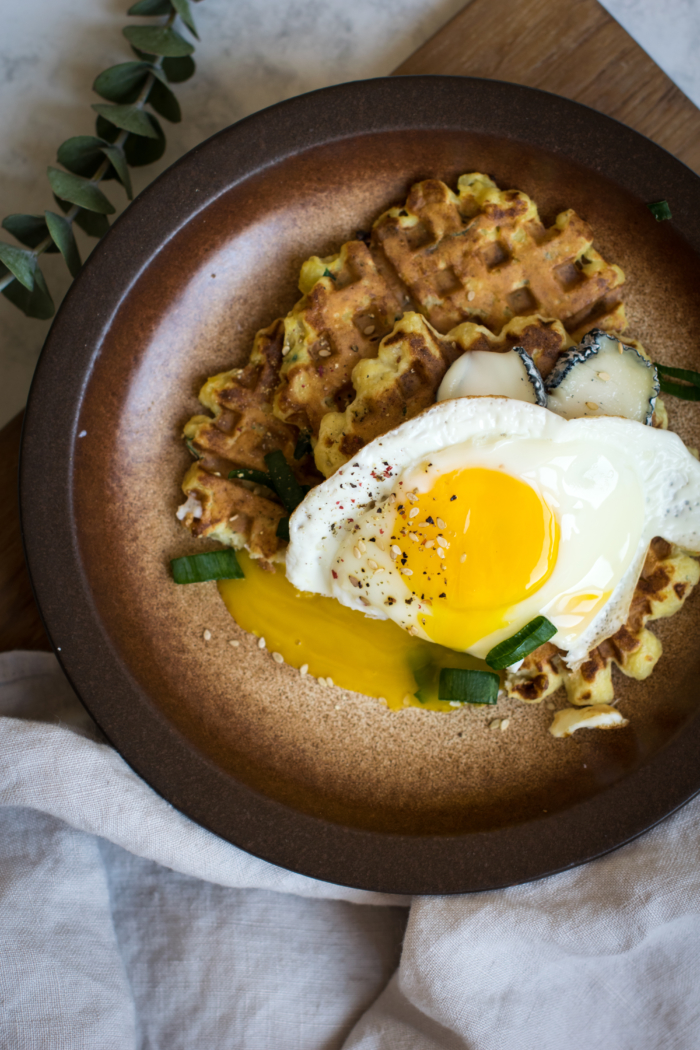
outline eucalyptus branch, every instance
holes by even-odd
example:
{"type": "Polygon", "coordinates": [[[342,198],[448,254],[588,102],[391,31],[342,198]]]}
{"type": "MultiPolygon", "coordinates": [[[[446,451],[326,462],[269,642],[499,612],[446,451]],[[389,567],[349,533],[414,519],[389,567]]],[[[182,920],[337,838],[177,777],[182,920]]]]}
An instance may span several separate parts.
{"type": "Polygon", "coordinates": [[[43,216],[16,214],[5,217],[2,224],[24,248],[0,241],[0,291],[30,317],[49,318],[54,312],[54,305],[37,261],[44,252],[61,252],[74,278],[82,266],[72,226],[76,223],[91,236],[102,237],[109,227],[107,216],[116,211],[99,184],[114,178],[121,183],[129,199],[133,198],[129,168],[157,161],[165,150],[165,137],[156,115],[145,109],[146,105],[170,122],[181,120],[179,103],[167,84],[187,80],[194,72],[193,45],[173,27],[178,19],[194,38],[198,37],[188,0],[136,0],[127,13],[136,16],[165,16],[147,26],[126,26],[123,31],[138,59],[111,67],[97,77],[92,88],[111,104],[92,104],[97,113],[96,136],[74,136],[59,147],[57,158],[64,170],[49,166],[48,178],[61,214],[46,210],[43,216]]]}

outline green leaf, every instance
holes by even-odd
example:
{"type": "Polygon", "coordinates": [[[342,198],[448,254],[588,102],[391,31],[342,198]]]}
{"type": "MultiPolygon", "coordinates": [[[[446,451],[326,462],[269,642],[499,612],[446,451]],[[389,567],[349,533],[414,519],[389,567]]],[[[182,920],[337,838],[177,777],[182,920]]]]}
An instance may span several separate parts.
{"type": "Polygon", "coordinates": [[[692,370],[677,368],[656,363],[655,366],[660,377],[667,377],[684,380],[692,384],[697,387],[700,387],[700,373],[692,370]]]}
{"type": "Polygon", "coordinates": [[[65,218],[47,210],[45,214],[47,227],[54,242],[63,256],[72,276],[76,277],[82,266],[71,223],[65,218]]]}
{"type": "Polygon", "coordinates": [[[183,22],[196,38],[199,39],[193,17],[188,0],[172,0],[172,5],[175,9],[183,22]]]}
{"type": "Polygon", "coordinates": [[[88,210],[102,214],[111,214],[115,213],[115,208],[95,183],[74,174],[49,166],[47,171],[50,184],[55,194],[61,198],[88,210]]]}
{"type": "Polygon", "coordinates": [[[169,26],[128,26],[123,29],[123,33],[127,40],[140,50],[152,54],[170,57],[180,57],[191,54],[195,48],[169,26]]]}
{"type": "Polygon", "coordinates": [[[140,136],[150,138],[157,138],[156,134],[148,119],[148,115],[141,110],[131,105],[111,105],[98,103],[92,104],[92,108],[108,122],[121,129],[140,136]]]}
{"type": "Polygon", "coordinates": [[[13,246],[4,242],[0,242],[0,260],[19,282],[30,292],[34,289],[34,275],[36,267],[37,258],[31,251],[13,246]]]}
{"type": "Polygon", "coordinates": [[[136,136],[129,136],[124,145],[124,151],[128,164],[132,167],[142,166],[158,161],[165,151],[166,141],[162,128],[156,117],[148,112],[147,116],[158,138],[148,139],[136,136]]]}
{"type": "Polygon", "coordinates": [[[527,624],[512,636],[492,648],[488,653],[485,659],[487,664],[497,670],[501,670],[522,659],[547,641],[557,633],[556,625],[540,614],[527,624]]]}
{"type": "Polygon", "coordinates": [[[53,316],[55,309],[51,296],[47,287],[41,270],[37,267],[34,272],[34,290],[30,292],[16,280],[11,282],[7,287],[2,290],[2,294],[29,317],[44,320],[53,316]]]}
{"type": "Polygon", "coordinates": [[[294,450],[294,459],[298,461],[302,459],[306,456],[312,453],[313,449],[311,441],[311,432],[307,430],[301,430],[294,450]]]}
{"type": "Polygon", "coordinates": [[[289,516],[280,518],[276,531],[276,537],[285,541],[289,542],[290,538],[289,529],[289,516]]]}
{"type": "Polygon", "coordinates": [[[672,395],[682,400],[691,401],[700,401],[700,389],[694,386],[671,382],[660,378],[660,389],[662,393],[672,395]]]}
{"type": "Polygon", "coordinates": [[[657,221],[669,220],[673,217],[668,202],[665,200],[661,200],[657,202],[649,203],[647,206],[657,221]]]}
{"type": "MultiPolygon", "coordinates": [[[[109,223],[106,216],[93,212],[80,209],[74,221],[84,232],[90,236],[97,238],[101,238],[109,229],[109,223]]],[[[59,208],[66,214],[73,206],[67,201],[62,200],[54,193],[54,199],[59,208]]]]}
{"type": "Polygon", "coordinates": [[[184,82],[193,76],[196,68],[194,60],[188,56],[178,58],[164,58],[161,67],[169,82],[174,83],[184,82]]]}
{"type": "Polygon", "coordinates": [[[219,579],[244,579],[244,574],[233,550],[227,549],[180,557],[171,561],[171,568],[174,581],[178,584],[186,584],[202,582],[219,579]]]}
{"type": "Polygon", "coordinates": [[[172,6],[169,0],[138,0],[127,11],[127,15],[138,16],[168,15],[172,13],[172,6]]]}
{"type": "Polygon", "coordinates": [[[288,512],[290,513],[304,500],[305,494],[280,449],[264,455],[264,460],[270,474],[275,490],[288,512]]]}
{"type": "Polygon", "coordinates": [[[103,138],[88,135],[74,136],[62,143],[57,152],[57,159],[60,164],[74,174],[88,178],[93,176],[105,159],[101,148],[107,144],[103,138]]]}
{"type": "MultiPolygon", "coordinates": [[[[37,216],[22,214],[12,214],[3,219],[1,226],[12,234],[19,242],[30,248],[35,248],[49,235],[43,216],[37,216]]],[[[46,251],[50,253],[58,251],[52,244],[46,251]]]]}
{"type": "Polygon", "coordinates": [[[124,187],[129,200],[133,199],[133,193],[129,170],[123,148],[115,145],[106,145],[102,147],[102,152],[110,161],[120,181],[124,187]]]}
{"type": "Polygon", "coordinates": [[[132,61],[113,66],[101,73],[93,83],[93,90],[107,100],[116,103],[133,103],[138,96],[149,73],[153,71],[152,63],[141,61],[132,61]]]}
{"type": "Polygon", "coordinates": [[[155,81],[148,95],[148,104],[152,106],[160,115],[171,122],[177,123],[181,121],[181,112],[179,104],[175,96],[170,89],[159,81],[155,81]]]}

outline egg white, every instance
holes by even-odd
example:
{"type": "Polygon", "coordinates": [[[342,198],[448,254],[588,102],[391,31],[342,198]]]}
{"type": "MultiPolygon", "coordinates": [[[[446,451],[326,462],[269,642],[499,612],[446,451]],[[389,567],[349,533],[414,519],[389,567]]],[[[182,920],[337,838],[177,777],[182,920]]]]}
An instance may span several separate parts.
{"type": "Polygon", "coordinates": [[[431,610],[416,597],[390,554],[395,499],[413,487],[429,490],[437,473],[472,466],[498,467],[529,482],[557,513],[561,530],[557,563],[547,583],[518,606],[518,621],[509,628],[492,633],[468,649],[478,656],[542,612],[560,628],[552,641],[567,653],[567,664],[575,669],[595,646],[624,624],[650,540],[658,535],[690,552],[700,552],[700,465],[675,434],[618,417],[565,419],[537,405],[502,397],[465,397],[439,403],[363,448],[352,460],[311,492],[291,516],[287,576],[297,588],[334,597],[343,604],[380,619],[392,619],[411,632],[427,639],[421,621],[431,610]],[[581,565],[594,572],[607,561],[613,590],[604,608],[578,633],[552,611],[581,565]],[[368,572],[368,556],[378,568],[368,572]]]}

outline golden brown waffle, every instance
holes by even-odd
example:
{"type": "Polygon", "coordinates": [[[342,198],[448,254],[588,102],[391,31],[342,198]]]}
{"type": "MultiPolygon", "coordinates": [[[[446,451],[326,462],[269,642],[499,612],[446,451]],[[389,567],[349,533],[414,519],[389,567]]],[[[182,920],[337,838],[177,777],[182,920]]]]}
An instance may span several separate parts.
{"type": "Polygon", "coordinates": [[[373,225],[373,243],[385,253],[416,305],[439,332],[445,333],[464,321],[474,321],[498,332],[513,317],[538,313],[561,321],[575,341],[592,326],[622,332],[627,324],[618,291],[625,279],[621,268],[607,263],[592,247],[592,228],[571,210],[560,213],[552,227],[543,227],[535,204],[526,194],[516,190],[501,191],[486,175],[475,173],[460,177],[456,195],[441,180],[428,180],[413,185],[405,205],[387,210],[373,225]]]}
{"type": "Polygon", "coordinates": [[[577,671],[569,671],[562,661],[563,653],[549,642],[527,656],[517,673],[507,675],[507,693],[526,702],[539,702],[564,684],[569,702],[577,706],[608,703],[615,697],[611,674],[613,662],[625,675],[641,681],[651,674],[662,652],[661,642],[646,627],[647,622],[673,615],[679,610],[700,578],[700,565],[697,560],[657,536],[651,543],[631,604],[626,623],[611,637],[592,650],[587,659],[577,671]]]}
{"type": "Polygon", "coordinates": [[[182,488],[188,500],[184,506],[188,510],[181,519],[195,537],[214,539],[226,545],[239,549],[246,547],[253,557],[261,559],[265,564],[275,560],[279,545],[276,533],[279,522],[288,513],[267,489],[241,481],[230,480],[207,471],[198,463],[193,463],[184,478],[182,488]]]}
{"type": "Polygon", "coordinates": [[[408,312],[395,326],[393,331],[381,341],[377,357],[359,362],[352,371],[353,399],[344,412],[330,412],[323,417],[314,451],[316,465],[324,476],[329,476],[366,444],[416,415],[434,403],[440,383],[450,365],[463,352],[469,350],[507,351],[514,346],[523,346],[531,355],[543,376],[548,374],[561,351],[572,343],[560,322],[547,320],[538,315],[510,320],[498,337],[482,326],[467,321],[442,338],[420,314],[408,312]]]}
{"type": "Polygon", "coordinates": [[[284,320],[283,360],[279,385],[274,398],[274,412],[279,419],[317,435],[323,416],[330,410],[344,410],[353,393],[350,376],[358,360],[376,356],[379,342],[393,327],[405,308],[404,296],[394,279],[389,279],[380,272],[368,248],[361,240],[345,243],[338,255],[324,259],[313,257],[303,265],[299,287],[305,294],[284,320]]]}

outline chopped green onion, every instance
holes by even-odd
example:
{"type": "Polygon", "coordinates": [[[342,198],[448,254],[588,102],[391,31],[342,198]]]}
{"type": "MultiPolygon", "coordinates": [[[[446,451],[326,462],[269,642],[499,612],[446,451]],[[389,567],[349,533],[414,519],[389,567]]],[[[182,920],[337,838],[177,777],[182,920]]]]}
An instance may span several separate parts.
{"type": "Polygon", "coordinates": [[[305,430],[302,430],[299,435],[294,451],[294,460],[300,460],[312,452],[311,436],[309,431],[305,430]]]}
{"type": "Polygon", "coordinates": [[[327,268],[326,268],[323,273],[323,277],[328,277],[334,281],[336,283],[337,279],[335,275],[327,268]]]}
{"type": "Polygon", "coordinates": [[[671,211],[668,203],[665,199],[660,201],[651,203],[647,205],[647,206],[657,221],[661,221],[671,219],[672,217],[671,211]]]}
{"type": "Polygon", "coordinates": [[[294,475],[283,454],[279,449],[265,455],[265,462],[270,474],[274,488],[288,512],[292,512],[303,499],[305,494],[302,488],[294,475]]]}
{"type": "Polygon", "coordinates": [[[485,659],[487,664],[497,670],[503,669],[524,658],[557,633],[557,628],[545,616],[538,616],[526,625],[512,637],[500,643],[490,650],[485,659]]]}
{"type": "Polygon", "coordinates": [[[700,373],[690,370],[655,364],[659,377],[661,391],[687,401],[700,401],[700,373]],[[683,380],[692,385],[688,386],[679,383],[669,382],[668,378],[683,380]]]}
{"type": "Polygon", "coordinates": [[[194,446],[192,441],[190,439],[186,439],[186,445],[191,454],[196,461],[202,458],[202,456],[194,446]]]}
{"type": "Polygon", "coordinates": [[[245,577],[233,550],[223,550],[203,553],[178,558],[171,561],[171,567],[174,581],[178,584],[185,584],[203,582],[219,579],[241,579],[245,577]]]}
{"type": "Polygon", "coordinates": [[[229,473],[228,479],[239,479],[249,481],[258,484],[264,485],[274,490],[274,485],[271,476],[267,473],[259,470],[246,468],[237,468],[229,473]]]}
{"type": "Polygon", "coordinates": [[[278,538],[289,542],[290,538],[289,529],[289,517],[284,517],[279,520],[276,532],[277,539],[278,538]]]}
{"type": "Polygon", "coordinates": [[[438,694],[440,700],[464,703],[479,704],[496,704],[500,685],[500,679],[498,675],[491,672],[467,669],[443,668],[440,672],[438,694]]]}
{"type": "Polygon", "coordinates": [[[434,684],[437,670],[433,664],[427,664],[413,669],[414,680],[418,688],[413,695],[422,703],[427,702],[430,698],[431,688],[434,684]]]}

